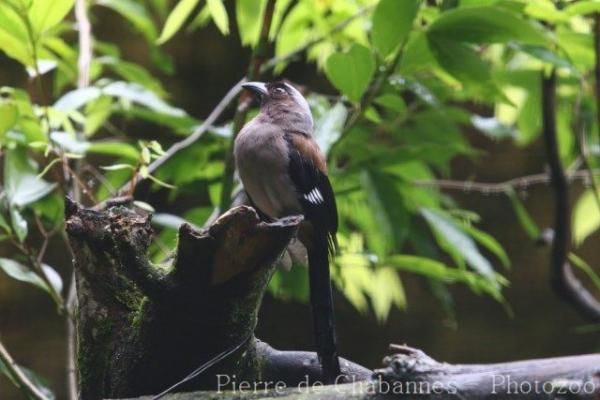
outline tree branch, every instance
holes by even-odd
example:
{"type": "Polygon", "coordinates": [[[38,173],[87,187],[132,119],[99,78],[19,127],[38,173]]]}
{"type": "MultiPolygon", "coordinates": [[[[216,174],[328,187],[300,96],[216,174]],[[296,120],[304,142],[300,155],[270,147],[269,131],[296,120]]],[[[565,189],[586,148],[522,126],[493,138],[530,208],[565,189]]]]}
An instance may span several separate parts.
{"type": "Polygon", "coordinates": [[[571,240],[570,229],[570,213],[568,185],[560,158],[557,141],[556,120],[556,72],[554,68],[549,76],[542,75],[542,104],[543,134],[547,158],[550,169],[550,174],[555,196],[554,229],[554,237],[552,242],[550,266],[551,284],[557,294],[588,318],[596,322],[600,322],[600,304],[589,292],[574,274],[567,260],[571,240]]]}
{"type": "MultiPolygon", "coordinates": [[[[525,189],[538,184],[547,184],[551,182],[551,176],[547,173],[540,173],[511,179],[503,182],[495,183],[476,182],[470,181],[448,180],[443,179],[435,180],[416,180],[412,182],[415,185],[421,187],[446,189],[451,190],[459,190],[465,192],[477,192],[485,195],[494,194],[508,194],[515,190],[525,189]]],[[[590,173],[586,170],[580,170],[564,174],[568,183],[577,180],[584,180],[589,178],[590,173]]],[[[600,170],[592,170],[593,176],[600,175],[600,170]]]]}
{"type": "Polygon", "coordinates": [[[28,397],[32,397],[39,400],[50,400],[50,398],[43,393],[27,376],[14,360],[4,346],[2,342],[0,342],[0,360],[14,381],[22,392],[28,397]]]}

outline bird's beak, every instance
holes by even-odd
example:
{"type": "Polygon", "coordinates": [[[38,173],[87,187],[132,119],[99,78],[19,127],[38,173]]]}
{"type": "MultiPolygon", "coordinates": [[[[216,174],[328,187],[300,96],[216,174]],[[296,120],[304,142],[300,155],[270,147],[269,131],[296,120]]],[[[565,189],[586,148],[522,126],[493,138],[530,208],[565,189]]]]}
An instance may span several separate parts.
{"type": "Polygon", "coordinates": [[[266,85],[262,82],[247,82],[242,84],[242,88],[252,91],[257,97],[261,98],[267,94],[268,92],[266,85]]]}

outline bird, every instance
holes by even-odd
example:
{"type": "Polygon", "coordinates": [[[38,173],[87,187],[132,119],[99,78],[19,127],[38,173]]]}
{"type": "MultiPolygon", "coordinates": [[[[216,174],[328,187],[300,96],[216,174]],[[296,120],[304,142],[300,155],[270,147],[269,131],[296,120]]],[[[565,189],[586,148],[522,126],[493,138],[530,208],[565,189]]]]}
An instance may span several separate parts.
{"type": "Polygon", "coordinates": [[[311,111],[306,99],[295,87],[285,81],[268,82],[249,82],[242,84],[243,88],[252,92],[261,105],[258,114],[244,125],[234,141],[234,157],[239,177],[252,205],[263,218],[272,221],[286,216],[303,215],[304,219],[298,233],[298,238],[307,249],[308,261],[310,300],[317,353],[321,368],[322,378],[325,383],[334,383],[340,375],[340,366],[337,350],[332,290],[330,276],[329,262],[335,250],[335,237],[338,227],[338,217],[335,197],[328,175],[326,159],[313,136],[314,124],[311,111]]]}

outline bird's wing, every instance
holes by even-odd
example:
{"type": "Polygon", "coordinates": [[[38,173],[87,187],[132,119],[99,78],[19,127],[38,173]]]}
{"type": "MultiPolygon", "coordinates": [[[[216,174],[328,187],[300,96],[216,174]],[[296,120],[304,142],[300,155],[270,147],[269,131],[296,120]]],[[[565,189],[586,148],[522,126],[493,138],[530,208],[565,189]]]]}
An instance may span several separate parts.
{"type": "Polygon", "coordinates": [[[289,163],[288,168],[291,179],[296,189],[298,200],[302,205],[307,220],[311,221],[316,228],[320,229],[333,236],[337,230],[338,224],[337,208],[333,191],[327,173],[325,159],[318,146],[313,139],[306,135],[298,133],[289,133],[285,135],[289,150],[289,163]]]}

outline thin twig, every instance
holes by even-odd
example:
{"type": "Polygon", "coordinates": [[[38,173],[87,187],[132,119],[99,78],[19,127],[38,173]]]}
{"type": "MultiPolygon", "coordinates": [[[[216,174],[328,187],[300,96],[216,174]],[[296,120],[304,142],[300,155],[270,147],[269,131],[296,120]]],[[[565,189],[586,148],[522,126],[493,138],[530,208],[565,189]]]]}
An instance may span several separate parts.
{"type": "MultiPolygon", "coordinates": [[[[539,184],[549,184],[551,181],[551,176],[547,173],[540,173],[511,179],[503,182],[495,183],[490,183],[442,179],[438,180],[416,180],[411,183],[420,187],[437,188],[451,190],[459,190],[465,192],[474,192],[481,193],[485,195],[492,194],[510,194],[512,191],[524,189],[539,184]]],[[[565,174],[567,181],[586,180],[589,176],[589,172],[584,169],[565,174]]],[[[593,176],[600,176],[600,170],[592,170],[593,176]]]]}
{"type": "Polygon", "coordinates": [[[27,376],[14,360],[3,344],[4,343],[0,342],[0,359],[10,375],[19,388],[28,398],[31,397],[40,400],[50,400],[50,398],[43,393],[27,376]]]}
{"type": "Polygon", "coordinates": [[[575,276],[570,265],[567,260],[571,240],[570,229],[570,215],[569,196],[567,180],[560,158],[558,147],[556,123],[556,72],[554,68],[549,76],[542,75],[542,105],[543,135],[547,158],[550,169],[551,182],[555,193],[554,236],[551,249],[550,272],[552,286],[556,293],[587,317],[596,322],[600,322],[600,304],[582,284],[580,280],[575,276]]]}

